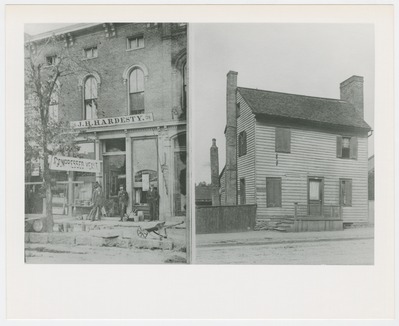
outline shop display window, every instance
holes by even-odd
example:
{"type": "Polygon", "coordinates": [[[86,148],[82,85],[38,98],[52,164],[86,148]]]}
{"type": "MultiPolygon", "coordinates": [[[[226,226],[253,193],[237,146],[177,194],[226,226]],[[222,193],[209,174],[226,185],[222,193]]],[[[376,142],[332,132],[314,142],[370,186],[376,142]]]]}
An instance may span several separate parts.
{"type": "Polygon", "coordinates": [[[132,159],[133,175],[133,195],[134,205],[140,205],[147,204],[147,193],[151,184],[158,189],[158,164],[157,143],[156,139],[148,138],[150,139],[141,139],[133,140],[132,144],[133,148],[132,153],[133,161],[132,159]]]}

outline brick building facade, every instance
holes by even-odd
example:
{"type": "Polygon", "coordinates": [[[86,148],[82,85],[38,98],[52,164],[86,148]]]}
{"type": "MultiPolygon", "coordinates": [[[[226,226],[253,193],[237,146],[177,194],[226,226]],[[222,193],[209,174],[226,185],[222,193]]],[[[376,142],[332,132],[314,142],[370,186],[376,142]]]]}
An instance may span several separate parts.
{"type": "MultiPolygon", "coordinates": [[[[57,174],[57,188],[54,195],[68,198],[69,207],[83,208],[90,205],[93,181],[102,183],[109,210],[117,216],[113,202],[115,202],[120,184],[125,187],[129,195],[129,211],[133,206],[146,212],[148,208],[146,196],[149,186],[154,185],[159,191],[160,220],[185,215],[186,206],[186,123],[188,78],[187,73],[187,25],[179,23],[104,23],[100,24],[81,24],[32,37],[27,37],[26,46],[39,52],[44,65],[51,65],[61,48],[71,58],[84,68],[70,75],[60,78],[50,113],[53,119],[68,121],[80,133],[77,139],[82,157],[101,161],[101,171],[96,173],[66,172],[57,174]],[[45,42],[52,35],[57,35],[61,41],[46,47],[45,42]]],[[[26,116],[29,117],[29,101],[27,101],[26,116]]]]}

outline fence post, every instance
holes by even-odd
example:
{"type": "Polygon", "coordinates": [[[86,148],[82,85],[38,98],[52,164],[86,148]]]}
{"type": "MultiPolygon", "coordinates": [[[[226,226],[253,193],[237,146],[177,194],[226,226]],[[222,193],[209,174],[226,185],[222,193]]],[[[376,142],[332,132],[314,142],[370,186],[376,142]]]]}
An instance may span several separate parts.
{"type": "Polygon", "coordinates": [[[331,218],[335,217],[333,215],[333,206],[331,203],[330,208],[330,218],[331,218]]]}
{"type": "Polygon", "coordinates": [[[298,206],[298,202],[294,202],[294,220],[297,220],[298,206]]]}

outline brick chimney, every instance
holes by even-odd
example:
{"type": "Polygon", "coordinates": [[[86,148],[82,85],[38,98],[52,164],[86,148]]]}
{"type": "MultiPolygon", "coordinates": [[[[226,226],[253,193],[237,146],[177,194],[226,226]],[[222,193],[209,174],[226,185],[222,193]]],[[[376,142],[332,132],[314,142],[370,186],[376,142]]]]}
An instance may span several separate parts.
{"type": "Polygon", "coordinates": [[[226,195],[226,205],[237,205],[237,130],[236,107],[237,73],[238,72],[230,71],[227,75],[226,107],[226,111],[227,119],[225,135],[226,139],[226,156],[225,177],[226,183],[225,187],[226,195]]]}
{"type": "Polygon", "coordinates": [[[212,205],[215,206],[220,206],[220,199],[219,190],[220,186],[219,183],[219,165],[218,152],[218,148],[216,145],[216,140],[214,137],[212,140],[212,145],[210,149],[210,154],[211,174],[211,178],[212,200],[212,205]]]}
{"type": "Polygon", "coordinates": [[[351,103],[355,108],[357,113],[364,119],[364,113],[363,90],[363,77],[359,76],[352,76],[340,84],[340,99],[351,103]]]}

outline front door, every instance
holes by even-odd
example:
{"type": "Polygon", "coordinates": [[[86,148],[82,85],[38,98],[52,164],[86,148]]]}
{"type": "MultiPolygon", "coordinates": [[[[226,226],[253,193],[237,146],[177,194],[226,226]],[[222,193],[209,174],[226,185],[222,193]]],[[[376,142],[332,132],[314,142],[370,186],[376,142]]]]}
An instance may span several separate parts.
{"type": "Polygon", "coordinates": [[[323,180],[320,178],[309,178],[308,181],[308,203],[309,209],[308,209],[310,217],[311,216],[322,216],[323,200],[323,180]]]}

